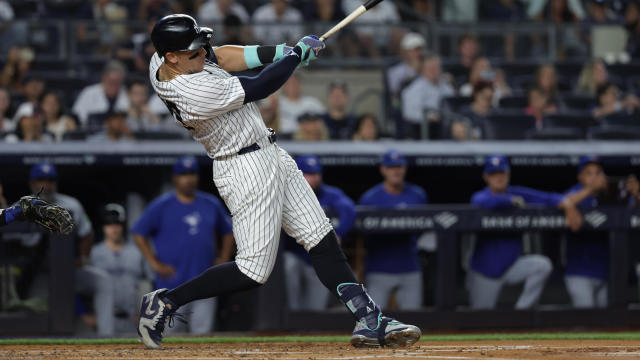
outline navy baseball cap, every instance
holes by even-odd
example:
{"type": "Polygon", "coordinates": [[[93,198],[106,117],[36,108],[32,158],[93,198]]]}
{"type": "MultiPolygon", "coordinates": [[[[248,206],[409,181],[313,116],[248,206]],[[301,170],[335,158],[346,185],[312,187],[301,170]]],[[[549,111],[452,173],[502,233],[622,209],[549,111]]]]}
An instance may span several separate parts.
{"type": "Polygon", "coordinates": [[[322,173],[322,166],[317,156],[313,155],[304,155],[297,158],[296,162],[300,170],[304,173],[322,173]]]}
{"type": "Polygon", "coordinates": [[[57,180],[57,172],[56,167],[51,163],[47,162],[43,162],[34,165],[30,171],[29,180],[40,180],[44,179],[49,180],[57,180]]]}
{"type": "Polygon", "coordinates": [[[119,204],[115,203],[110,203],[104,206],[103,213],[103,225],[112,224],[125,224],[126,220],[126,212],[123,206],[119,204]]]}
{"type": "Polygon", "coordinates": [[[186,156],[178,159],[173,167],[173,174],[177,175],[189,173],[197,173],[199,169],[197,161],[195,157],[191,156],[186,156]]]}
{"type": "Polygon", "coordinates": [[[598,157],[599,156],[591,155],[585,155],[580,158],[578,165],[578,173],[580,173],[585,166],[589,164],[596,164],[601,165],[600,161],[598,157]]]}
{"type": "Polygon", "coordinates": [[[506,172],[510,170],[510,167],[506,157],[500,154],[493,154],[487,156],[485,160],[484,172],[488,174],[492,174],[498,172],[506,172]]]}
{"type": "Polygon", "coordinates": [[[397,150],[391,150],[387,151],[383,156],[381,164],[387,167],[402,166],[406,166],[407,162],[405,157],[402,153],[397,150]]]}

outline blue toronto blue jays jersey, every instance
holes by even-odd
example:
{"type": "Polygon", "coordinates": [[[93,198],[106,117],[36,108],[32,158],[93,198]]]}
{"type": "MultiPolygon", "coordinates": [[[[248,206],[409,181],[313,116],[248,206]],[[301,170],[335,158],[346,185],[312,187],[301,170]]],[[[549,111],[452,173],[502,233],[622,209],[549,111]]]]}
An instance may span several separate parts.
{"type": "MultiPolygon", "coordinates": [[[[380,236],[368,236],[365,244],[367,251],[365,262],[366,272],[387,273],[407,273],[420,271],[417,244],[417,235],[382,235],[380,236]]],[[[427,204],[427,196],[424,190],[418,186],[406,182],[402,193],[397,195],[387,192],[382,183],[368,190],[360,199],[358,204],[383,208],[401,208],[427,204]]]]}
{"type": "Polygon", "coordinates": [[[155,283],[155,288],[174,288],[196,276],[214,264],[216,240],[216,233],[221,236],[228,234],[232,231],[231,222],[226,210],[220,201],[213,195],[198,191],[194,201],[188,205],[179,201],[173,192],[162,195],[150,203],[132,229],[134,234],[152,238],[154,243],[156,256],[160,262],[171,265],[176,269],[176,274],[172,278],[166,279],[156,276],[155,283]]]}
{"type": "MultiPolygon", "coordinates": [[[[354,225],[356,218],[356,214],[354,202],[338,188],[328,185],[322,184],[316,193],[319,202],[323,209],[328,213],[333,213],[338,216],[338,224],[333,224],[337,235],[343,239],[354,225]]],[[[302,246],[296,243],[294,239],[285,234],[286,238],[285,249],[293,252],[300,257],[306,262],[310,264],[310,258],[302,246]]]]}
{"type": "MultiPolygon", "coordinates": [[[[565,275],[574,276],[584,276],[607,281],[609,268],[609,256],[608,233],[604,231],[581,231],[575,232],[569,231],[567,235],[567,263],[565,275]]],[[[577,205],[582,209],[583,215],[588,208],[598,206],[598,199],[592,196],[589,196],[577,205]]],[[[577,184],[568,190],[566,194],[570,194],[582,190],[584,186],[577,184]]]]}
{"type": "MultiPolygon", "coordinates": [[[[495,278],[501,277],[506,271],[520,257],[522,250],[521,232],[480,232],[477,236],[473,253],[470,264],[471,269],[488,277],[495,278]]],[[[527,204],[538,204],[556,207],[563,200],[563,195],[535,190],[530,188],[517,186],[508,186],[505,193],[491,193],[488,187],[473,194],[470,203],[489,210],[510,209],[514,207],[512,200],[512,196],[520,196],[527,204]]]]}

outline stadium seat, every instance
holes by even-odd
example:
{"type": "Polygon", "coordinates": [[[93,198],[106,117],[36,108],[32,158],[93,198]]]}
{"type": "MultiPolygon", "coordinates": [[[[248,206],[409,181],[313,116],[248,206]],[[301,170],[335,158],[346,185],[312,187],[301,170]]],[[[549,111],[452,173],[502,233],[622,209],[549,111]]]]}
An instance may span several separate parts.
{"type": "Polygon", "coordinates": [[[624,113],[617,113],[611,115],[600,118],[599,120],[602,126],[606,127],[615,126],[613,127],[619,126],[640,127],[640,116],[636,115],[631,115],[624,113]]]}
{"type": "Polygon", "coordinates": [[[134,138],[140,140],[183,140],[186,138],[182,134],[178,132],[162,131],[139,131],[133,133],[134,138]]]}
{"type": "Polygon", "coordinates": [[[567,107],[581,111],[589,111],[592,107],[596,105],[596,100],[594,97],[586,96],[572,95],[562,96],[562,100],[567,107]]]}
{"type": "Polygon", "coordinates": [[[535,128],[536,121],[534,117],[523,114],[519,115],[513,114],[495,114],[488,117],[484,125],[484,133],[486,139],[499,140],[512,140],[525,139],[528,132],[535,128]]]}
{"type": "Polygon", "coordinates": [[[526,134],[527,139],[534,140],[585,140],[585,133],[583,130],[575,128],[559,127],[547,127],[549,128],[535,129],[530,131],[526,134]]]}
{"type": "Polygon", "coordinates": [[[442,110],[452,112],[458,112],[465,106],[471,104],[473,100],[472,97],[462,96],[453,96],[451,97],[447,97],[442,100],[442,110]]]}
{"type": "Polygon", "coordinates": [[[559,114],[546,115],[542,125],[546,128],[572,128],[580,130],[584,136],[588,128],[596,124],[595,122],[590,114],[585,112],[575,112],[577,113],[559,114]]]}
{"type": "Polygon", "coordinates": [[[88,133],[88,132],[84,130],[79,129],[71,132],[67,132],[63,134],[63,141],[70,140],[86,140],[88,133]]]}
{"type": "Polygon", "coordinates": [[[594,127],[589,129],[589,133],[588,137],[591,139],[604,140],[640,140],[640,129],[636,127],[614,126],[609,127],[594,127]]]}
{"type": "Polygon", "coordinates": [[[528,105],[528,101],[527,97],[523,96],[508,96],[510,97],[505,97],[500,99],[499,103],[499,107],[501,108],[510,109],[523,109],[527,107],[528,105]]]}

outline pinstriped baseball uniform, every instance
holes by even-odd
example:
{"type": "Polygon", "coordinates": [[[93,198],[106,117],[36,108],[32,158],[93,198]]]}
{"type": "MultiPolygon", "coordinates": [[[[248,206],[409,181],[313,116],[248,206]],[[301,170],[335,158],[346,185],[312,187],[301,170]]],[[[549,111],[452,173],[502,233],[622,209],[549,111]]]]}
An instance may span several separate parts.
{"type": "Polygon", "coordinates": [[[179,124],[187,128],[194,139],[203,144],[209,157],[213,159],[213,180],[232,215],[233,231],[238,250],[236,260],[238,268],[250,278],[260,283],[265,283],[275,263],[281,227],[308,251],[318,244],[332,228],[315,195],[288,153],[267,139],[269,134],[255,103],[243,104],[245,93],[238,78],[231,75],[214,63],[206,61],[203,71],[194,74],[180,75],[168,81],[159,81],[155,74],[163,61],[155,53],[150,64],[150,79],[154,89],[167,106],[179,124]],[[238,151],[255,143],[261,149],[239,155],[238,151]]]}

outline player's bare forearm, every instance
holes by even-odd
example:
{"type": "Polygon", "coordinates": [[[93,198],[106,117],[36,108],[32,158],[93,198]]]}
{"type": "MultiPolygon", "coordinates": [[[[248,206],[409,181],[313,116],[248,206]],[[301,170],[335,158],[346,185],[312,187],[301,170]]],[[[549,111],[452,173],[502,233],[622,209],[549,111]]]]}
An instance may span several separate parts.
{"type": "Polygon", "coordinates": [[[218,65],[223,69],[228,72],[234,72],[247,70],[249,68],[246,63],[244,53],[244,46],[230,45],[225,45],[214,49],[214,53],[216,57],[218,65]]]}
{"type": "Polygon", "coordinates": [[[133,236],[135,244],[136,244],[142,254],[152,267],[154,270],[157,265],[158,261],[149,244],[148,239],[144,237],[137,234],[134,234],[133,236]]]}
{"type": "Polygon", "coordinates": [[[563,198],[563,199],[558,205],[558,209],[565,209],[569,207],[574,207],[581,202],[586,198],[592,194],[591,189],[585,187],[579,191],[569,194],[563,198]]]}

